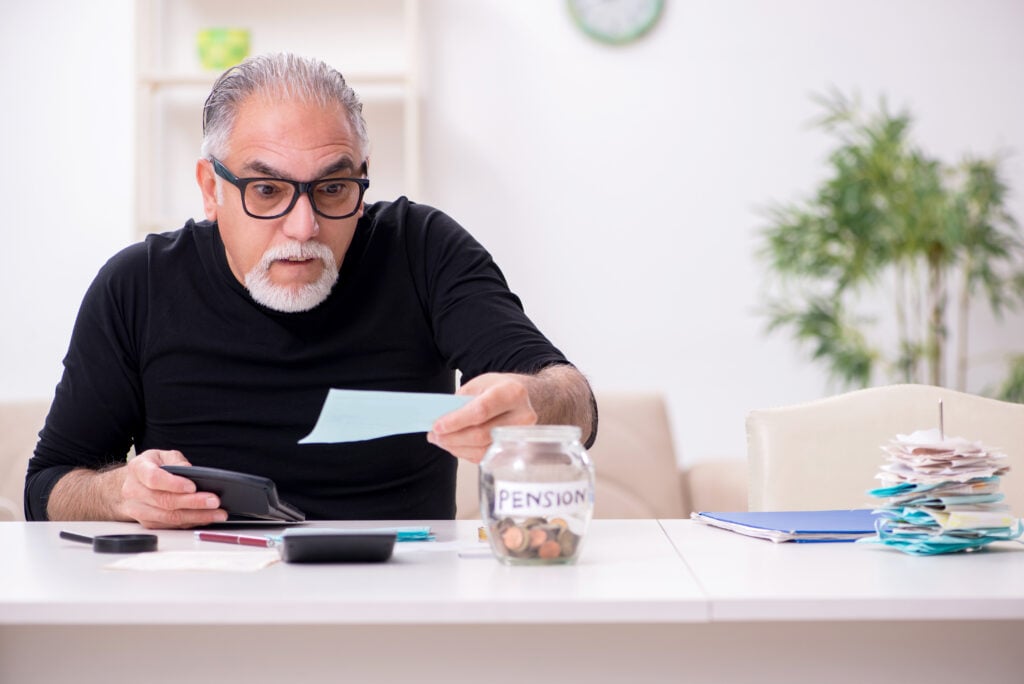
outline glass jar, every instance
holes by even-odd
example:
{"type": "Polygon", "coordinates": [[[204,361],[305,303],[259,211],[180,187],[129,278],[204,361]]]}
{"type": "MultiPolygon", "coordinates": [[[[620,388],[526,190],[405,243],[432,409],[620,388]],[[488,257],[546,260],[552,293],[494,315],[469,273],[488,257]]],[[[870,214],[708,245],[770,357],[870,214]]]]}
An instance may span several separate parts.
{"type": "Polygon", "coordinates": [[[492,430],[492,444],[480,464],[480,491],[481,515],[493,553],[503,563],[514,565],[563,564],[575,562],[593,512],[594,496],[594,468],[580,441],[581,431],[577,426],[536,425],[532,426],[500,427],[492,430]]]}

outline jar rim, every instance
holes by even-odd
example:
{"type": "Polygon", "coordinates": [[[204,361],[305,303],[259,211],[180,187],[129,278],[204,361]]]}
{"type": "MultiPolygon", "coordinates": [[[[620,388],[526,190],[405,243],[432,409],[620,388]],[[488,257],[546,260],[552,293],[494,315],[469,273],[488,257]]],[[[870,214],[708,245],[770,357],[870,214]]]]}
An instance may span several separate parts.
{"type": "Polygon", "coordinates": [[[579,441],[582,434],[581,428],[574,425],[529,425],[527,426],[503,426],[493,428],[491,432],[492,439],[496,442],[509,441],[559,442],[566,441],[579,441]]]}

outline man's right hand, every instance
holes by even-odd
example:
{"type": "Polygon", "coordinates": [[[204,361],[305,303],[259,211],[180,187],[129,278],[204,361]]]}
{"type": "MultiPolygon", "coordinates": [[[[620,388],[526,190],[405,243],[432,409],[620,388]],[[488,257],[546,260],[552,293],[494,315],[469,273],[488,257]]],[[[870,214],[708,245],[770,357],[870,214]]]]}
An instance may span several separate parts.
{"type": "Polygon", "coordinates": [[[161,465],[190,465],[180,451],[151,449],[139,454],[120,467],[103,471],[76,470],[69,473],[56,483],[50,498],[48,513],[51,520],[108,520],[137,521],[145,528],[187,528],[227,520],[227,514],[220,506],[219,498],[211,493],[196,492],[195,484],[186,478],[174,475],[162,469],[161,465]]]}
{"type": "Polygon", "coordinates": [[[120,489],[121,497],[120,512],[126,517],[136,521],[148,528],[183,528],[225,521],[228,513],[221,509],[219,499],[215,494],[196,492],[196,486],[191,480],[162,470],[161,465],[190,465],[181,452],[174,450],[167,451],[152,449],[141,453],[129,461],[126,466],[113,472],[124,471],[120,489]]]}

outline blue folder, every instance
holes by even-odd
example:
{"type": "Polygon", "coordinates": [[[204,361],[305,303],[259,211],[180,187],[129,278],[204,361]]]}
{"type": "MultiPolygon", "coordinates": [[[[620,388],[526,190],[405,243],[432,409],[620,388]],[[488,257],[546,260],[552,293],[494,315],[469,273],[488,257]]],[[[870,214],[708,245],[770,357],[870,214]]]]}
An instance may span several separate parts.
{"type": "Polygon", "coordinates": [[[853,541],[859,538],[871,536],[875,534],[875,521],[880,515],[871,509],[840,509],[832,510],[740,512],[695,512],[690,515],[693,520],[712,526],[755,537],[767,539],[776,542],[824,542],[853,541]]]}

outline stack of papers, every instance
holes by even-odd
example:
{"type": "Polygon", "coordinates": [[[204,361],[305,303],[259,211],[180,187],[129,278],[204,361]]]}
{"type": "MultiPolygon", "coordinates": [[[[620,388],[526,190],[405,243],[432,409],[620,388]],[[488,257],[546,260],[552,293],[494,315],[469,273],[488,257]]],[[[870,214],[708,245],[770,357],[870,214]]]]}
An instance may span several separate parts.
{"type": "Polygon", "coordinates": [[[784,511],[756,512],[692,512],[690,518],[696,521],[749,536],[771,540],[776,543],[789,541],[802,542],[851,541],[872,535],[875,530],[876,514],[869,509],[846,510],[784,511]]]}
{"type": "Polygon", "coordinates": [[[1021,522],[1014,518],[999,491],[1000,478],[1010,470],[1003,462],[1005,454],[985,448],[982,444],[957,437],[945,437],[937,428],[899,436],[883,448],[889,457],[877,476],[884,485],[868,492],[871,496],[884,499],[884,505],[876,511],[880,516],[876,535],[863,541],[884,544],[914,555],[930,555],[960,551],[971,551],[995,541],[1011,539],[1021,536],[1021,522]]]}

